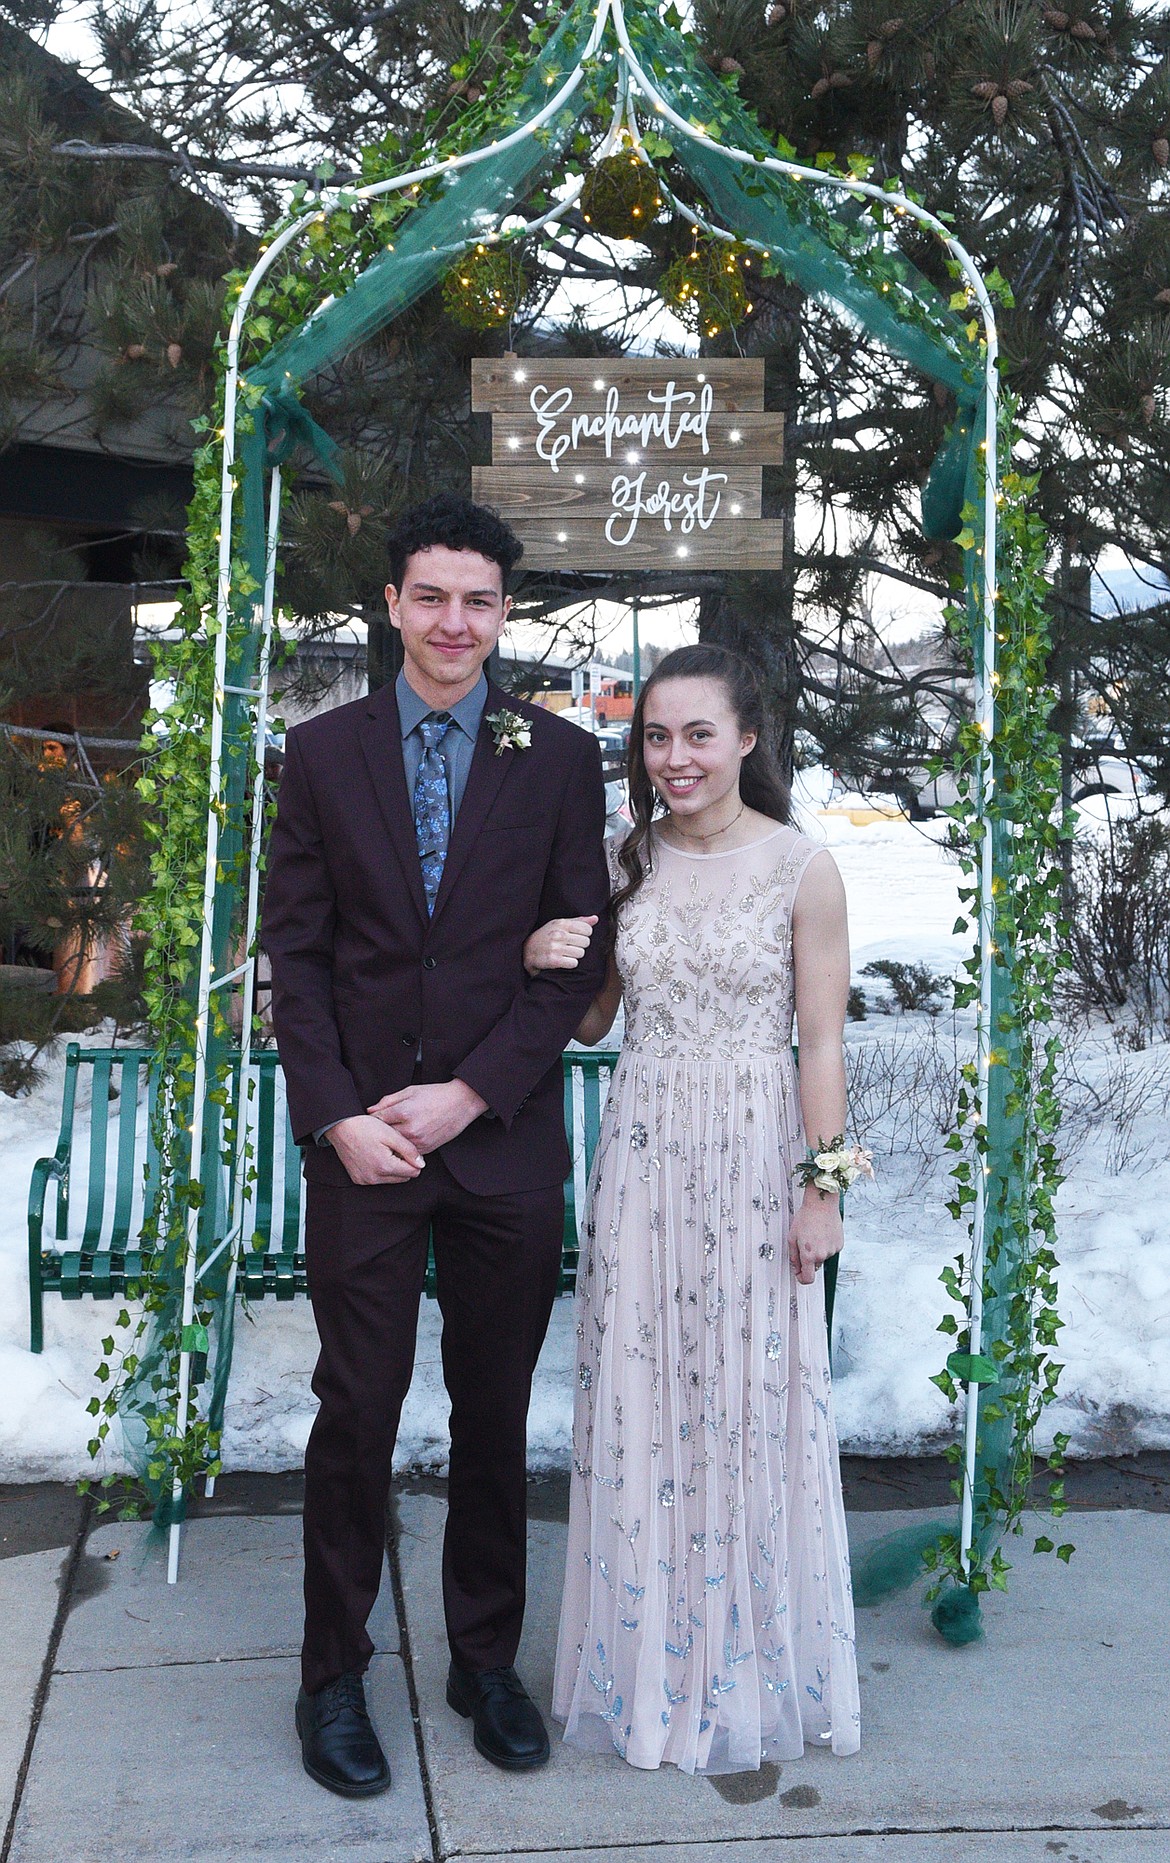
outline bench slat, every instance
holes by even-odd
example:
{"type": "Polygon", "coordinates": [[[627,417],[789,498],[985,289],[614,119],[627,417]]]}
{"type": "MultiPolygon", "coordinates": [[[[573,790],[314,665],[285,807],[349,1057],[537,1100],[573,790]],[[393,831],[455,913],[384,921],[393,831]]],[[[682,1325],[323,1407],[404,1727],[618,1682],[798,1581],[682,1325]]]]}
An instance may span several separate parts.
{"type": "Polygon", "coordinates": [[[258,1105],[254,1139],[256,1149],[255,1212],[255,1228],[264,1238],[267,1245],[271,1247],[272,1229],[273,1180],[275,1130],[275,1067],[265,1064],[269,1056],[263,1055],[260,1062],[258,1084],[258,1105]]]}
{"type": "Polygon", "coordinates": [[[135,1186],[134,1162],[136,1149],[137,1112],[141,1056],[137,1051],[127,1050],[122,1054],[119,1087],[119,1126],[116,1177],[115,1204],[111,1237],[111,1248],[124,1248],[129,1237],[135,1186]]]}
{"type": "Polygon", "coordinates": [[[286,1103],[284,1122],[284,1192],[282,1245],[285,1253],[295,1253],[299,1245],[302,1184],[299,1150],[295,1143],[286,1103]]]}
{"type": "Polygon", "coordinates": [[[93,1051],[92,1103],[91,1108],[88,1202],[82,1246],[89,1249],[97,1248],[101,1236],[106,1190],[106,1162],[110,1099],[109,1095],[113,1056],[111,1050],[93,1051]]]}

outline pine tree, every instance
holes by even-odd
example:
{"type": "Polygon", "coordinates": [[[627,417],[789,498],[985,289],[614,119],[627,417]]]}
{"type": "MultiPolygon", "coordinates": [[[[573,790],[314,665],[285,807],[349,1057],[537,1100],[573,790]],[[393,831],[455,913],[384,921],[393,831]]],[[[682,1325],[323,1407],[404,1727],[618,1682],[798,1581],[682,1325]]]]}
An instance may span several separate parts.
{"type": "MultiPolygon", "coordinates": [[[[937,5],[934,0],[857,0],[811,9],[801,0],[771,0],[764,15],[746,0],[699,0],[698,27],[715,68],[734,71],[740,90],[767,125],[794,145],[800,160],[864,153],[880,179],[895,178],[952,221],[985,273],[997,267],[1015,299],[1001,320],[1006,382],[1019,400],[1026,468],[1039,474],[1039,505],[1056,545],[1054,674],[1068,697],[1062,719],[1069,742],[1090,697],[1107,702],[1126,741],[1163,784],[1167,773],[1167,712],[1141,674],[1170,626],[1166,592],[1170,434],[1170,194],[1166,143],[1170,121],[1170,16],[1119,0],[1103,8],[999,0],[937,5]],[[1139,614],[1093,622],[1084,601],[1086,575],[1109,546],[1150,572],[1150,599],[1139,614]]],[[[780,375],[796,401],[788,513],[812,505],[822,516],[821,532],[769,603],[767,585],[747,586],[738,609],[741,633],[763,612],[776,654],[797,655],[794,594],[842,628],[863,617],[868,569],[942,597],[954,554],[923,539],[915,496],[952,410],[945,397],[889,365],[817,306],[788,298],[780,375]],[[848,502],[847,545],[834,541],[834,516],[848,502]]],[[[881,733],[896,742],[934,734],[920,708],[945,702],[952,669],[943,651],[938,674],[876,709],[881,733]]],[[[832,690],[811,666],[804,638],[808,730],[824,742],[826,718],[841,721],[840,652],[832,690]]],[[[857,702],[841,748],[855,769],[866,762],[861,710],[874,710],[873,682],[846,668],[857,702]]],[[[942,290],[950,290],[939,247],[906,222],[905,249],[942,290]]],[[[726,631],[727,596],[705,619],[713,631],[726,631]]]]}
{"type": "MultiPolygon", "coordinates": [[[[1069,747],[1089,704],[1101,700],[1161,781],[1167,776],[1167,718],[1146,674],[1169,625],[1157,578],[1166,569],[1168,420],[1170,25],[1164,10],[1012,0],[844,0],[809,10],[806,0],[700,0],[695,27],[707,61],[805,161],[857,153],[949,215],[985,271],[997,266],[1016,302],[1001,318],[1007,382],[1019,399],[1026,440],[1022,463],[1040,474],[1039,504],[1055,538],[1056,664],[1069,747]],[[1149,572],[1152,594],[1138,616],[1091,620],[1084,611],[1085,574],[1112,547],[1149,572]]],[[[781,278],[755,281],[755,310],[736,333],[705,345],[768,355],[768,402],[788,412],[789,463],[765,483],[770,512],[789,516],[789,557],[779,574],[693,578],[671,592],[702,595],[701,631],[740,643],[760,664],[787,735],[863,775],[894,780],[939,737],[941,716],[953,711],[962,651],[940,637],[936,662],[905,679],[888,658],[856,644],[872,632],[873,582],[942,602],[958,555],[923,538],[917,493],[954,409],[949,400],[781,278]]],[[[356,8],[341,0],[255,10],[236,0],[213,0],[194,16],[142,3],[92,10],[97,76],[150,129],[116,161],[67,138],[74,166],[207,188],[251,229],[272,218],[298,177],[358,174],[366,147],[386,158],[452,123],[532,22],[529,0],[510,11],[429,0],[356,8]]],[[[467,357],[492,345],[451,321],[438,290],[309,389],[309,404],[345,447],[348,479],[340,491],[304,476],[293,497],[282,598],[324,628],[341,611],[370,619],[374,678],[390,671],[377,621],[381,537],[400,502],[445,484],[464,485],[482,439],[468,410],[467,357]]],[[[534,254],[535,284],[511,333],[517,347],[603,354],[651,328],[657,288],[690,237],[677,223],[659,222],[640,245],[603,249],[575,211],[565,215],[554,267],[534,254]],[[610,293],[604,309],[553,330],[543,315],[554,287],[567,280],[610,293]]],[[[167,355],[149,293],[175,294],[173,278],[112,292],[107,326],[124,382],[135,329],[156,328],[151,356],[167,355]]],[[[542,578],[525,592],[529,611],[555,614],[598,584],[542,578]]],[[[936,243],[905,221],[905,250],[948,295],[954,287],[936,243]]],[[[602,125],[585,120],[572,159],[586,161],[602,125]]],[[[668,163],[672,187],[690,199],[689,183],[668,163]]]]}

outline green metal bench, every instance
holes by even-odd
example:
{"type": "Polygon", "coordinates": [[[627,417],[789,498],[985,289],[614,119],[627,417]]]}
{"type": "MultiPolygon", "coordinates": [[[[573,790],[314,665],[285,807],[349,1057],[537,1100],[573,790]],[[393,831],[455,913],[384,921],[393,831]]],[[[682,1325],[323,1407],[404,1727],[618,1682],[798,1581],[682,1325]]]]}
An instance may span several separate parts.
{"type": "MultiPolygon", "coordinates": [[[[152,1132],[159,1075],[146,1048],[89,1048],[68,1044],[61,1126],[55,1153],[34,1164],[28,1208],[31,1351],[43,1349],[43,1302],[46,1291],[68,1299],[113,1299],[141,1278],[151,1259],[141,1246],[141,1228],[157,1182],[158,1160],[152,1132]],[[71,1227],[71,1182],[87,1184],[84,1223],[79,1236],[71,1227]],[[45,1239],[46,1199],[51,1185],[55,1191],[51,1241],[45,1239]],[[78,1105],[83,1070],[89,1073],[92,1092],[88,1109],[78,1105]]],[[[263,1050],[253,1054],[255,1181],[248,1192],[237,1286],[245,1300],[291,1300],[307,1291],[303,1242],[301,1154],[289,1125],[276,1051],[263,1050]]],[[[577,1213],[599,1134],[602,1105],[617,1054],[609,1051],[570,1051],[563,1056],[566,1127],[575,1163],[566,1184],[560,1292],[573,1291],[578,1259],[577,1213]]],[[[434,1261],[429,1262],[426,1292],[434,1297],[434,1261]]]]}

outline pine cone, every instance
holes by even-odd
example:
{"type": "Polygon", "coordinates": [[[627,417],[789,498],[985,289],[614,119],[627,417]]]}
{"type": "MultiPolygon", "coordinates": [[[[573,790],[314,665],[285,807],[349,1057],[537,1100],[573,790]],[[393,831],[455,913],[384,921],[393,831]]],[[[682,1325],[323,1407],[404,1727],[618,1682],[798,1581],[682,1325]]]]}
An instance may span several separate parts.
{"type": "Polygon", "coordinates": [[[885,48],[883,42],[879,40],[872,40],[867,43],[866,50],[867,61],[870,69],[875,69],[885,48]]]}
{"type": "Polygon", "coordinates": [[[1007,96],[1014,101],[1035,90],[1033,84],[1025,80],[1013,80],[1005,87],[1007,96]]]}
{"type": "Polygon", "coordinates": [[[1170,164],[1170,139],[1163,135],[1156,138],[1152,141],[1151,150],[1155,161],[1160,168],[1167,168],[1170,164]]]}
{"type": "Polygon", "coordinates": [[[351,537],[356,535],[360,529],[364,518],[372,514],[373,507],[365,503],[356,510],[348,508],[343,501],[339,500],[329,501],[329,509],[345,515],[347,531],[351,537]]]}
{"type": "Polygon", "coordinates": [[[135,342],[124,347],[122,354],[124,359],[130,361],[138,361],[144,359],[147,353],[145,344],[135,342]]]}
{"type": "Polygon", "coordinates": [[[999,94],[1000,88],[998,81],[988,80],[982,80],[972,86],[972,94],[984,101],[988,101],[999,94]]]}
{"type": "Polygon", "coordinates": [[[1156,293],[1154,302],[1170,307],[1170,287],[1165,287],[1156,293]]]}
{"type": "Polygon", "coordinates": [[[1009,111],[1009,99],[1001,93],[992,98],[990,106],[993,119],[997,127],[1001,127],[1005,121],[1009,111]]]}
{"type": "Polygon", "coordinates": [[[177,369],[182,359],[183,353],[182,346],[177,342],[171,342],[166,347],[166,358],[172,369],[177,369]]]}
{"type": "Polygon", "coordinates": [[[743,75],[745,67],[733,57],[725,55],[718,60],[718,70],[724,74],[734,74],[743,75]]]}
{"type": "Polygon", "coordinates": [[[1156,402],[1153,393],[1147,393],[1141,397],[1139,404],[1144,422],[1148,425],[1152,423],[1156,414],[1156,402]]]}
{"type": "Polygon", "coordinates": [[[826,94],[830,88],[829,80],[825,77],[821,77],[813,84],[810,94],[812,99],[816,100],[826,94]]]}
{"type": "Polygon", "coordinates": [[[888,39],[894,37],[904,26],[906,22],[902,17],[896,17],[885,21],[879,29],[883,37],[888,39]]]}
{"type": "Polygon", "coordinates": [[[155,276],[161,278],[165,278],[172,275],[178,270],[178,266],[177,262],[165,262],[155,267],[155,276]]]}
{"type": "Polygon", "coordinates": [[[1042,13],[1042,20],[1052,29],[1058,31],[1065,31],[1070,27],[1071,17],[1067,12],[1047,7],[1042,13]]]}
{"type": "Polygon", "coordinates": [[[1097,29],[1086,20],[1081,19],[1074,22],[1070,28],[1070,35],[1079,40],[1097,40],[1097,29]]]}
{"type": "Polygon", "coordinates": [[[936,61],[932,52],[928,50],[922,53],[922,71],[928,81],[933,81],[936,74],[936,61]]]}
{"type": "Polygon", "coordinates": [[[853,82],[852,76],[842,70],[838,69],[831,74],[828,80],[829,87],[834,89],[850,87],[853,82]]]}
{"type": "Polygon", "coordinates": [[[772,0],[765,12],[765,26],[772,27],[781,24],[788,16],[789,10],[782,0],[772,0]]]}

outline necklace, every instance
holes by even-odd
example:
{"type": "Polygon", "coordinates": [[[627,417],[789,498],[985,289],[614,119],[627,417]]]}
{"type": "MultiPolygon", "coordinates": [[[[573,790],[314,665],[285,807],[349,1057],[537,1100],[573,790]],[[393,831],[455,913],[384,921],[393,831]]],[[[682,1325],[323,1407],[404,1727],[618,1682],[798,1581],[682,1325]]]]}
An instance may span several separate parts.
{"type": "Polygon", "coordinates": [[[746,805],[741,799],[740,808],[730,822],[705,834],[687,834],[683,833],[675,827],[674,830],[684,842],[704,843],[730,830],[738,821],[745,811],[746,805]]]}

